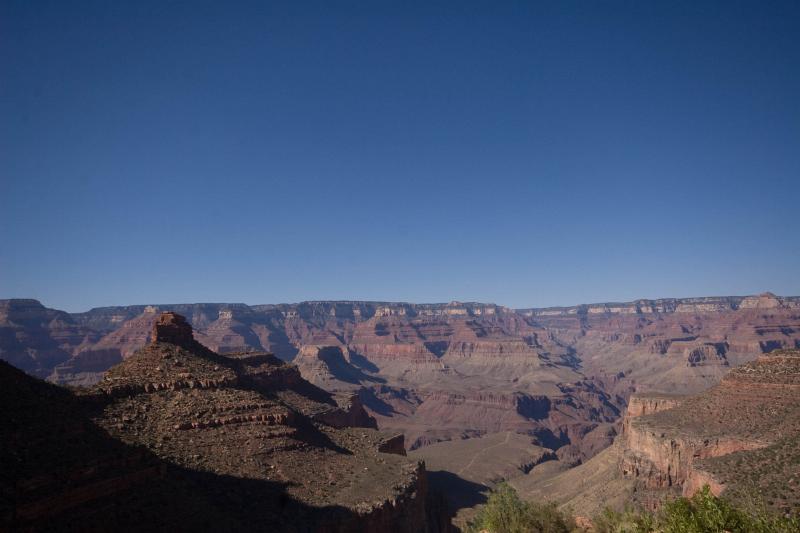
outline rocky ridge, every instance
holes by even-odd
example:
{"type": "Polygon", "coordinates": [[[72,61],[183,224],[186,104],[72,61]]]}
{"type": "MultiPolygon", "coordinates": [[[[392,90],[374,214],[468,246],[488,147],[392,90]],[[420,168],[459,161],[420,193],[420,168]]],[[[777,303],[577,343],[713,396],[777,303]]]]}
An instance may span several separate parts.
{"type": "Polygon", "coordinates": [[[158,317],[151,333],[152,342],[107,372],[102,382],[76,394],[28,377],[5,365],[0,367],[4,393],[31,403],[19,414],[8,401],[2,403],[12,424],[10,437],[1,443],[15,451],[15,441],[26,440],[25,455],[3,453],[3,471],[13,473],[1,492],[13,502],[2,508],[2,523],[12,527],[99,530],[114,524],[126,530],[126,516],[135,516],[137,526],[164,529],[197,524],[216,525],[226,530],[345,531],[440,531],[449,528],[445,511],[430,498],[424,464],[406,459],[401,436],[381,434],[357,401],[341,401],[302,379],[297,369],[266,353],[243,353],[223,357],[194,341],[190,325],[179,315],[167,312],[158,317]],[[62,434],[52,433],[54,427],[64,427],[62,434]],[[158,498],[168,492],[173,494],[162,502],[158,498]]]}

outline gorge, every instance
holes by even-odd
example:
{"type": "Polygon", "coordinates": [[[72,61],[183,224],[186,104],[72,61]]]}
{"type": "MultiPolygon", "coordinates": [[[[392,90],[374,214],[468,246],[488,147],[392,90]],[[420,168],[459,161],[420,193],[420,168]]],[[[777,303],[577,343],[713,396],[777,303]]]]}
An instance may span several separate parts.
{"type": "MultiPolygon", "coordinates": [[[[270,305],[220,304],[147,305],[99,308],[78,314],[49,309],[34,300],[0,300],[0,357],[28,374],[75,389],[79,404],[100,395],[112,403],[88,417],[118,441],[147,447],[153,454],[143,471],[156,472],[167,462],[192,472],[200,470],[246,478],[271,466],[257,462],[258,453],[229,439],[246,439],[250,431],[262,432],[296,466],[304,463],[288,450],[312,446],[318,438],[355,453],[379,454],[377,465],[392,464],[382,450],[408,455],[408,469],[395,494],[385,493],[382,501],[402,502],[413,492],[412,504],[378,504],[377,525],[395,508],[433,520],[430,531],[445,530],[446,514],[458,512],[461,524],[487,488],[507,479],[524,495],[568,502],[588,516],[602,503],[634,501],[652,509],[666,493],[685,494],[707,483],[720,492],[727,455],[788,445],[786,440],[764,440],[766,421],[748,438],[723,432],[664,440],[669,428],[685,428],[713,411],[740,428],[735,407],[763,384],[740,385],[776,361],[792,369],[791,350],[800,347],[800,297],[757,296],[668,299],[541,309],[515,309],[480,303],[419,304],[376,302],[310,302],[270,305]],[[219,407],[204,415],[198,404],[154,399],[178,391],[218,397],[219,407]],[[165,438],[166,427],[175,435],[223,431],[226,440],[165,438]],[[353,437],[346,428],[380,428],[382,437],[353,437]],[[277,400],[245,398],[265,386],[277,400]],[[424,503],[429,494],[446,493],[449,504],[424,503]],[[303,433],[309,424],[328,428],[314,438],[303,433]],[[230,453],[247,453],[248,460],[236,467],[230,453]],[[161,346],[177,346],[179,355],[165,357],[161,346]],[[423,461],[428,472],[415,470],[414,461],[423,461]],[[779,349],[790,355],[763,355],[779,349]],[[594,481],[574,483],[575,475],[594,481]],[[701,393],[700,400],[682,398],[701,393]],[[193,446],[207,451],[188,453],[193,446]]],[[[305,487],[289,498],[329,508],[328,490],[305,487]]],[[[780,392],[773,403],[781,417],[792,406],[792,392],[780,392]]],[[[323,451],[321,457],[335,471],[350,468],[323,451]]],[[[36,500],[30,503],[21,514],[37,517],[36,500]]],[[[292,467],[299,480],[316,476],[292,467]]],[[[793,390],[791,370],[782,390],[793,390]]],[[[753,410],[758,411],[765,394],[759,393],[753,410]]],[[[774,504],[779,507],[794,496],[788,495],[774,504]]]]}

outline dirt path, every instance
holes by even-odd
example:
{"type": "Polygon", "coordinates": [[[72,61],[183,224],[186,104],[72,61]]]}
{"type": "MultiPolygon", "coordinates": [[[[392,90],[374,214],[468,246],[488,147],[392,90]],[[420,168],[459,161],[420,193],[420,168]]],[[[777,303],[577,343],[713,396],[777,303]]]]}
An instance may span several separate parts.
{"type": "Polygon", "coordinates": [[[461,474],[465,471],[472,467],[479,455],[493,448],[507,444],[509,443],[510,437],[511,432],[507,430],[505,440],[502,442],[494,444],[478,451],[475,454],[468,464],[459,470],[458,470],[457,474],[461,474]]]}

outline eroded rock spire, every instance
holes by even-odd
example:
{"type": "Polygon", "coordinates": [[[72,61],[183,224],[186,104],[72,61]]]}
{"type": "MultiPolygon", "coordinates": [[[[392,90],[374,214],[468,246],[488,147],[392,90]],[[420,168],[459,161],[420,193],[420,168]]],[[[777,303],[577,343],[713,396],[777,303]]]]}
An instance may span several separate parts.
{"type": "Polygon", "coordinates": [[[182,315],[172,312],[163,312],[154,323],[151,335],[151,344],[162,342],[172,344],[186,348],[190,348],[194,346],[195,342],[191,326],[182,315]]]}

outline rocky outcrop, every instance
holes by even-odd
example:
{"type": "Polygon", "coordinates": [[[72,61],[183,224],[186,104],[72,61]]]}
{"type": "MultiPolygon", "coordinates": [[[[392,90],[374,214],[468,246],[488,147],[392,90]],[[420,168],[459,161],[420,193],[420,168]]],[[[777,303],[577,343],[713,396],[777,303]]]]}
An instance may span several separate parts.
{"type": "Polygon", "coordinates": [[[707,486],[714,495],[719,495],[725,490],[725,485],[723,484],[710,473],[694,466],[689,472],[682,486],[682,495],[690,497],[707,486]]]}
{"type": "Polygon", "coordinates": [[[361,427],[377,429],[377,423],[375,419],[367,413],[362,404],[360,398],[357,394],[340,394],[334,396],[337,406],[335,409],[327,409],[313,415],[313,419],[319,421],[336,428],[351,427],[361,427]]]}
{"type": "Polygon", "coordinates": [[[191,325],[187,323],[185,317],[173,312],[164,312],[155,321],[152,328],[151,339],[151,343],[163,342],[186,348],[193,348],[195,342],[192,331],[191,325]]]}
{"type": "Polygon", "coordinates": [[[658,508],[667,497],[690,496],[707,484],[716,495],[721,494],[745,508],[761,512],[767,507],[784,514],[795,512],[800,504],[800,487],[797,483],[800,460],[800,405],[797,400],[800,389],[800,350],[782,350],[765,355],[728,372],[720,384],[698,395],[682,397],[671,395],[637,393],[631,397],[621,433],[610,447],[583,464],[555,475],[537,475],[536,467],[530,475],[512,482],[522,493],[532,498],[550,497],[583,516],[597,516],[607,505],[619,509],[635,504],[650,509],[658,508]]]}
{"type": "Polygon", "coordinates": [[[766,292],[759,295],[745,297],[739,304],[739,309],[774,309],[787,306],[796,307],[798,302],[794,299],[782,299],[770,292],[766,292]]]}
{"type": "MultiPolygon", "coordinates": [[[[709,485],[714,493],[718,494],[733,487],[740,498],[757,497],[745,491],[769,477],[757,470],[769,455],[783,464],[784,478],[773,476],[771,483],[782,488],[795,486],[788,479],[792,477],[792,445],[800,435],[800,406],[796,399],[800,389],[800,351],[784,350],[763,356],[730,372],[719,385],[697,396],[682,399],[660,396],[632,396],[620,439],[622,454],[620,469],[623,475],[633,479],[645,490],[658,495],[659,491],[668,491],[689,496],[704,485],[709,485]]],[[[784,500],[800,499],[800,490],[784,495],[784,500]]],[[[660,498],[654,497],[645,503],[651,506],[657,505],[660,498]]],[[[764,503],[778,504],[777,498],[764,503]]]]}
{"type": "Polygon", "coordinates": [[[13,503],[8,508],[0,507],[0,527],[8,529],[73,529],[96,530],[125,526],[125,517],[137,516],[137,528],[159,530],[204,527],[261,531],[290,530],[336,532],[432,532],[449,530],[448,513],[429,495],[425,465],[406,459],[402,439],[377,432],[356,395],[337,398],[300,378],[298,370],[267,353],[216,354],[194,341],[191,327],[175,313],[165,313],[156,318],[152,343],[109,370],[100,384],[77,395],[30,378],[4,364],[0,365],[0,394],[15,398],[3,398],[4,419],[11,430],[0,439],[3,477],[0,487],[13,503]],[[24,412],[15,414],[12,406],[19,406],[24,412]]]}
{"type": "Polygon", "coordinates": [[[724,366],[730,366],[725,356],[727,349],[727,343],[706,343],[699,346],[684,349],[684,354],[686,358],[688,366],[719,365],[724,366]]]}
{"type": "Polygon", "coordinates": [[[391,453],[404,456],[406,455],[404,436],[403,434],[396,434],[385,439],[378,445],[378,451],[384,453],[391,453]]]}
{"type": "Polygon", "coordinates": [[[626,434],[629,430],[632,419],[639,417],[653,414],[676,407],[686,398],[679,396],[653,393],[647,394],[640,393],[631,395],[623,418],[622,429],[622,435],[626,434]]]}
{"type": "Polygon", "coordinates": [[[673,435],[668,438],[659,428],[650,428],[646,425],[633,423],[623,438],[625,452],[621,465],[623,475],[634,477],[647,489],[664,489],[677,488],[683,490],[688,479],[697,475],[693,468],[695,461],[725,455],[739,451],[756,449],[763,447],[765,443],[734,437],[720,437],[710,438],[704,435],[673,435]]]}

